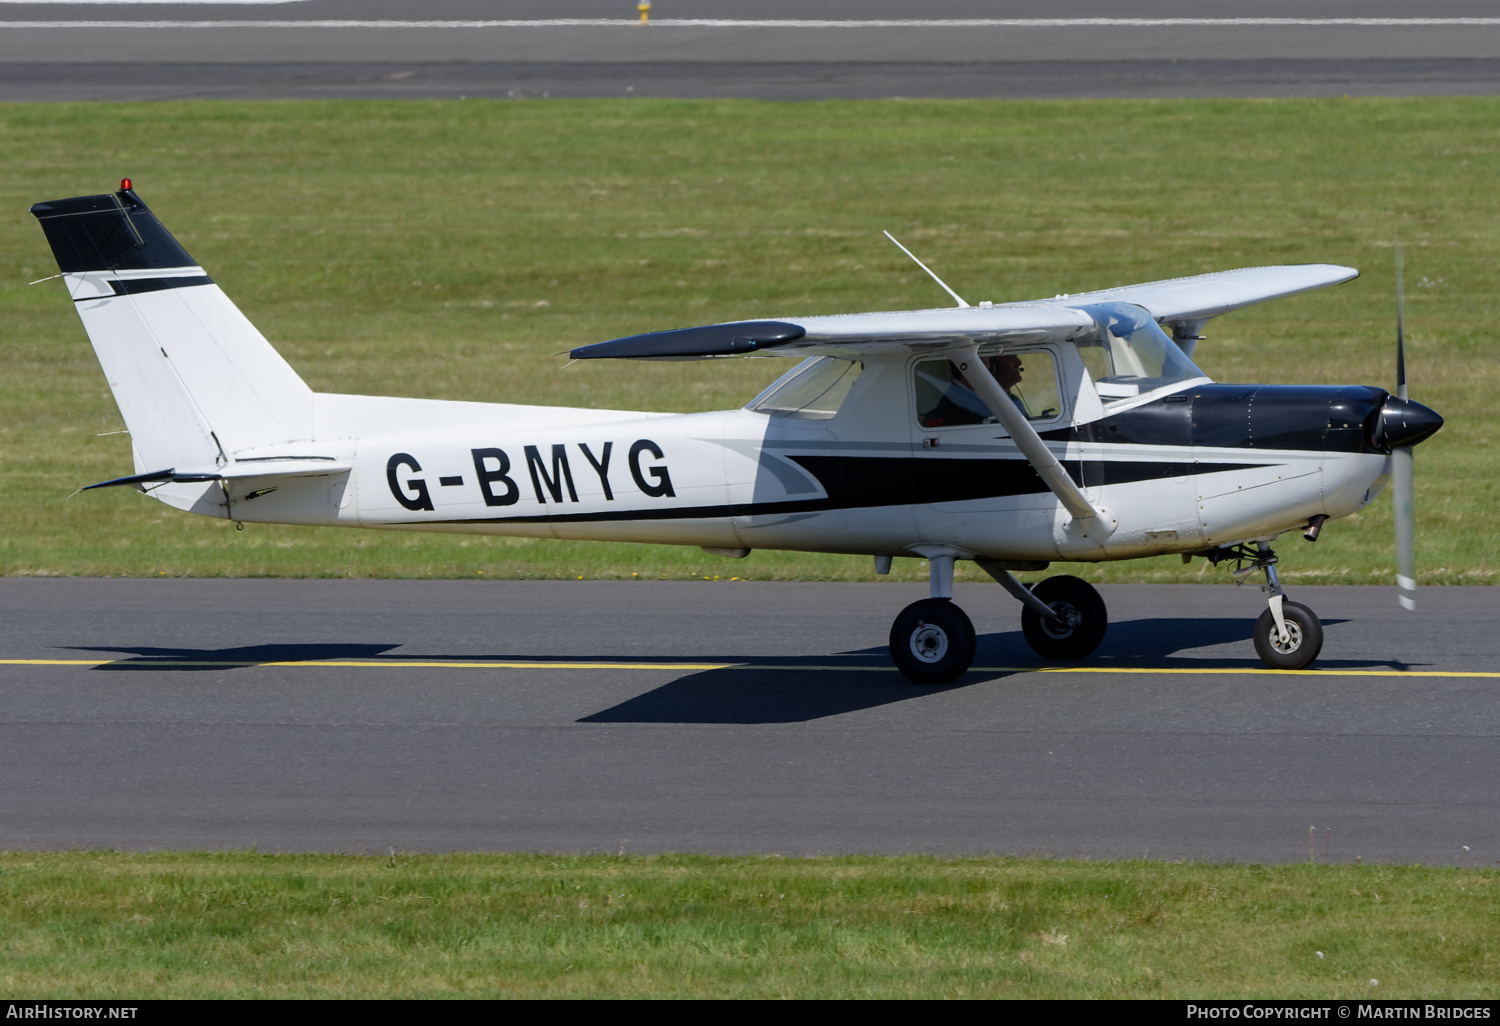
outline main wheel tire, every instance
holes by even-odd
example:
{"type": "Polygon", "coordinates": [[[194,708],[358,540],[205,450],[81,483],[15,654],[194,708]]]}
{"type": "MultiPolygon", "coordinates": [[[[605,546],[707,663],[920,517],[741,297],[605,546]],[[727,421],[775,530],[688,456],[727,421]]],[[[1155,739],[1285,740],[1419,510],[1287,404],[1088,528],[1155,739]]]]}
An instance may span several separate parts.
{"type": "Polygon", "coordinates": [[[895,618],[890,635],[890,653],[896,666],[911,682],[930,685],[951,683],[964,674],[973,662],[976,648],[976,632],[966,613],[947,599],[927,599],[910,604],[895,618]]]}
{"type": "Polygon", "coordinates": [[[1312,610],[1300,603],[1284,602],[1282,610],[1289,636],[1288,642],[1284,644],[1280,640],[1271,611],[1268,607],[1260,616],[1255,624],[1253,637],[1256,652],[1265,663],[1272,668],[1298,670],[1309,666],[1319,654],[1323,641],[1323,630],[1319,620],[1312,610]]]}
{"type": "Polygon", "coordinates": [[[1058,620],[1046,619],[1028,607],[1022,607],[1022,627],[1024,636],[1033,649],[1044,658],[1061,661],[1079,661],[1091,654],[1103,640],[1108,626],[1107,608],[1097,590],[1081,579],[1067,575],[1048,578],[1031,587],[1032,594],[1058,613],[1058,620]]]}

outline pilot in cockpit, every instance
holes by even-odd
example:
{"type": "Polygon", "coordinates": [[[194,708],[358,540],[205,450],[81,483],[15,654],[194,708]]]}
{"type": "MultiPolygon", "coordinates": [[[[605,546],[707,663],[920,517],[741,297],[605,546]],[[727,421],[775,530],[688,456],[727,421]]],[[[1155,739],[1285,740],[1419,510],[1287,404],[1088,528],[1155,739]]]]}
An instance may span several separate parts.
{"type": "Polygon", "coordinates": [[[1024,399],[1012,390],[1022,381],[1024,369],[1021,356],[1013,354],[1006,354],[995,357],[984,358],[985,363],[1000,385],[1023,412],[1027,413],[1024,399]]]}
{"type": "MultiPolygon", "coordinates": [[[[935,427],[996,422],[995,418],[983,401],[974,391],[967,379],[951,361],[934,362],[921,364],[918,373],[919,413],[922,426],[935,427]],[[924,392],[934,401],[923,403],[921,399],[924,392]]],[[[1025,417],[1033,418],[1024,398],[1015,391],[1022,379],[1024,370],[1022,356],[1015,354],[1003,354],[998,356],[981,357],[1001,387],[1025,417]]]]}

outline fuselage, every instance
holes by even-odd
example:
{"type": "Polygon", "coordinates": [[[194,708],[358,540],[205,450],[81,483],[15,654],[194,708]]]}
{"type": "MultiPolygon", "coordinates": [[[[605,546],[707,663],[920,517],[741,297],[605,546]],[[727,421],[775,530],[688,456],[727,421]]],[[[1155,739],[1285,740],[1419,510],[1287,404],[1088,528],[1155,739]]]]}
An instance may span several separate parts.
{"type": "MultiPolygon", "coordinates": [[[[1274,536],[1321,516],[1336,518],[1356,512],[1377,495],[1390,472],[1377,427],[1387,392],[1363,387],[1223,385],[1201,378],[1152,394],[1102,403],[1086,374],[1037,431],[1077,484],[1114,522],[1106,537],[1086,537],[1068,529],[1069,515],[995,423],[925,426],[914,413],[913,358],[864,360],[856,382],[832,414],[750,408],[694,414],[661,414],[337,395],[314,396],[315,451],[353,463],[349,473],[278,481],[270,492],[259,479],[162,486],[155,494],[181,508],[237,520],[557,538],[687,544],[726,550],[766,548],[898,556],[935,544],[974,556],[1013,561],[1109,560],[1204,549],[1274,536]]],[[[1066,349],[1049,354],[1066,365],[1066,349]]]]}

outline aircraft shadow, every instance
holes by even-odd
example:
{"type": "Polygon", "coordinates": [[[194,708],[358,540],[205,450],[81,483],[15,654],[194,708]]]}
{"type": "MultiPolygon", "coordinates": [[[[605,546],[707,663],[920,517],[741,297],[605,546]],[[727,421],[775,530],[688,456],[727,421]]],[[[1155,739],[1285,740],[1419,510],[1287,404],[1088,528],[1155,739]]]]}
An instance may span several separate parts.
{"type": "MultiPolygon", "coordinates": [[[[780,668],[811,661],[738,658],[734,669],[710,670],[688,675],[576,721],[582,723],[703,723],[748,724],[800,722],[931,696],[1031,671],[1046,664],[1039,660],[1018,630],[980,636],[973,670],[953,684],[939,687],[913,685],[891,670],[884,647],[844,652],[834,659],[816,660],[833,666],[850,659],[848,667],[801,670],[780,668]]],[[[1250,624],[1242,617],[1228,618],[1160,618],[1128,621],[1112,628],[1104,643],[1086,664],[1090,667],[1216,669],[1248,669],[1262,666],[1256,656],[1182,657],[1178,652],[1223,644],[1249,642],[1250,624]]],[[[1407,663],[1320,659],[1314,666],[1323,669],[1384,667],[1408,670],[1407,663]]],[[[1347,622],[1325,619],[1325,627],[1347,622]]]]}
{"type": "Polygon", "coordinates": [[[578,723],[687,723],[760,724],[802,722],[934,695],[972,685],[985,677],[972,673],[950,686],[920,686],[911,684],[887,665],[840,666],[835,669],[779,669],[774,663],[740,659],[735,669],[701,671],[678,679],[602,711],[578,719],[578,723]]]}
{"type": "Polygon", "coordinates": [[[328,643],[324,644],[295,644],[261,645],[216,649],[167,648],[128,646],[70,646],[71,650],[85,652],[131,653],[130,657],[123,658],[91,668],[100,671],[139,670],[160,671],[211,671],[232,668],[237,665],[250,666],[270,662],[282,662],[373,658],[401,646],[397,644],[369,644],[328,643]]]}

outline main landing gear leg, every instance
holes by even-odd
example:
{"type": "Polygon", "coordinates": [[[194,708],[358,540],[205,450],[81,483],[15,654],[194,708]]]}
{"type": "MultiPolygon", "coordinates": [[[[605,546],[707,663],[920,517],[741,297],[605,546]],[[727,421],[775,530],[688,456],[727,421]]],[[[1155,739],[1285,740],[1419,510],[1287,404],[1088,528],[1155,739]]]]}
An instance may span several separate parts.
{"type": "Polygon", "coordinates": [[[1249,560],[1249,565],[1236,567],[1232,574],[1238,584],[1243,584],[1246,578],[1258,571],[1264,571],[1266,582],[1261,589],[1268,594],[1267,608],[1256,621],[1253,634],[1255,649],[1262,660],[1271,668],[1296,670],[1306,668],[1319,654],[1324,639],[1321,623],[1311,609],[1299,603],[1286,601],[1275,567],[1278,559],[1267,542],[1259,542],[1253,553],[1245,545],[1234,551],[1234,559],[1249,560]]]}
{"type": "Polygon", "coordinates": [[[934,685],[951,683],[964,674],[973,662],[977,639],[975,629],[966,614],[951,602],[954,558],[951,554],[929,555],[931,597],[911,604],[898,615],[891,629],[889,642],[892,659],[899,670],[913,683],[934,685]]]}

